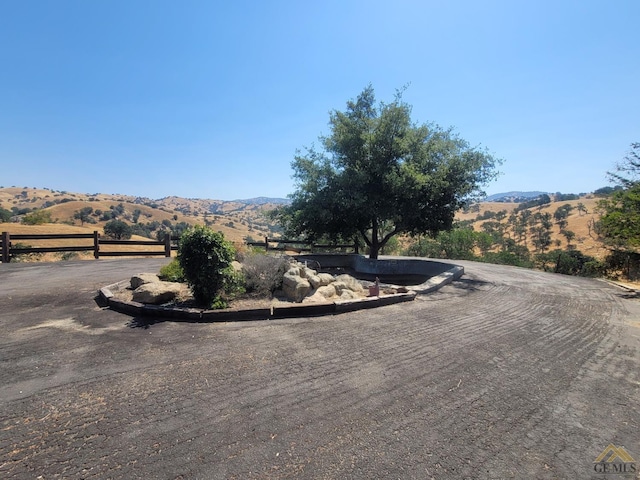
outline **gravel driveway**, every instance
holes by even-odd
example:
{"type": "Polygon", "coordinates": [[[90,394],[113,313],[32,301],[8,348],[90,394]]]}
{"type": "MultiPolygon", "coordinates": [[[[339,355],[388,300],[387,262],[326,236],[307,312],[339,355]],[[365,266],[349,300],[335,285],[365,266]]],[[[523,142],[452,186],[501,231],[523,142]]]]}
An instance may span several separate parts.
{"type": "Polygon", "coordinates": [[[160,322],[150,325],[99,307],[94,300],[96,289],[143,271],[156,272],[166,259],[128,259],[42,264],[0,264],[0,478],[66,478],[225,479],[229,478],[412,479],[552,479],[627,478],[620,475],[597,475],[593,462],[609,444],[623,447],[640,464],[640,300],[605,282],[464,261],[466,276],[434,293],[418,297],[414,302],[327,317],[258,322],[207,324],[160,322]]]}

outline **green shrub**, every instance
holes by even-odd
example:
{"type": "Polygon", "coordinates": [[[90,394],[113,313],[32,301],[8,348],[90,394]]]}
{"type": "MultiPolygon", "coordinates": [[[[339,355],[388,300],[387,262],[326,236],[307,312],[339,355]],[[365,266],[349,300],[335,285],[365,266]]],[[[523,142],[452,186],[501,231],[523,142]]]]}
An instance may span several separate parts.
{"type": "Polygon", "coordinates": [[[268,255],[262,253],[245,256],[242,271],[244,275],[246,288],[247,292],[260,296],[272,295],[274,291],[281,288],[284,274],[289,267],[289,263],[284,257],[268,255]]]}
{"type": "Polygon", "coordinates": [[[225,291],[230,294],[237,289],[239,281],[231,264],[234,259],[235,252],[231,243],[225,240],[223,234],[215,231],[205,226],[198,225],[187,230],[182,234],[179,245],[178,260],[188,284],[191,288],[195,301],[199,304],[206,307],[223,308],[227,306],[225,291]]]}
{"type": "Polygon", "coordinates": [[[51,212],[42,210],[38,210],[40,211],[35,211],[27,214],[22,218],[22,223],[28,225],[38,225],[46,223],[52,223],[51,212]]]}
{"type": "Polygon", "coordinates": [[[11,262],[27,262],[36,261],[40,260],[43,254],[41,253],[20,253],[15,250],[21,249],[32,248],[32,245],[27,244],[19,242],[15,242],[11,247],[11,262]]]}
{"type": "Polygon", "coordinates": [[[159,274],[160,279],[165,281],[185,283],[186,281],[184,273],[177,258],[175,258],[167,265],[161,267],[159,274]]]}
{"type": "Polygon", "coordinates": [[[488,252],[482,256],[479,260],[486,263],[517,266],[519,267],[532,268],[533,264],[529,259],[524,258],[513,252],[507,251],[500,251],[498,252],[488,252]]]}

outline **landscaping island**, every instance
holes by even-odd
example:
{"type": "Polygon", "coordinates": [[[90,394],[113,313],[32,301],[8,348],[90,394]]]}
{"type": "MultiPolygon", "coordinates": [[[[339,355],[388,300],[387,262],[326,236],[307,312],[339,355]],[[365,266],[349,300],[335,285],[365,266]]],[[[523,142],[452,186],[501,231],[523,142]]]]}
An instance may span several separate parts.
{"type": "MultiPolygon", "coordinates": [[[[104,304],[113,310],[136,317],[152,317],[179,321],[204,322],[258,320],[326,315],[376,307],[413,300],[416,295],[430,292],[464,275],[463,267],[447,263],[412,257],[385,257],[375,260],[353,254],[312,254],[295,256],[291,268],[284,274],[283,285],[284,289],[272,298],[242,300],[231,303],[231,308],[212,310],[188,306],[188,291],[184,285],[169,287],[175,291],[174,299],[158,305],[134,300],[133,291],[147,284],[155,283],[154,274],[141,274],[100,289],[99,295],[104,304]],[[335,277],[335,281],[323,285],[307,280],[311,288],[302,295],[302,291],[293,288],[293,296],[283,296],[287,283],[291,285],[295,282],[286,278],[292,276],[296,268],[301,277],[314,276],[322,278],[324,270],[349,271],[351,278],[380,276],[378,295],[369,295],[369,287],[376,284],[370,280],[360,280],[360,290],[342,273],[335,277]],[[420,276],[427,279],[423,282],[415,285],[395,285],[383,283],[386,275],[399,280],[403,275],[413,278],[420,276]],[[332,284],[337,295],[327,295],[327,286],[332,284]],[[312,265],[318,269],[311,269],[308,265],[312,265]]],[[[329,279],[324,277],[323,284],[329,279]]]]}

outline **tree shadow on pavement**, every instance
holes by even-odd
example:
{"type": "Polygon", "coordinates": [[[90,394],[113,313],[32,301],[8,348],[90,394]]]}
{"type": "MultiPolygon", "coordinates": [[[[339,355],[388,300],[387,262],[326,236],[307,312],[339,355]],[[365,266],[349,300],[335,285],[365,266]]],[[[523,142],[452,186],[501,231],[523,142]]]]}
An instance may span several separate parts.
{"type": "Polygon", "coordinates": [[[147,317],[133,317],[126,325],[127,327],[132,328],[148,329],[153,325],[165,322],[166,320],[161,318],[147,317]]]}
{"type": "Polygon", "coordinates": [[[490,282],[469,278],[461,278],[450,283],[454,288],[471,291],[475,291],[479,290],[482,286],[492,285],[492,282],[490,282]]]}
{"type": "Polygon", "coordinates": [[[617,297],[625,299],[639,299],[640,297],[640,291],[627,291],[629,292],[620,293],[616,294],[617,297]]]}

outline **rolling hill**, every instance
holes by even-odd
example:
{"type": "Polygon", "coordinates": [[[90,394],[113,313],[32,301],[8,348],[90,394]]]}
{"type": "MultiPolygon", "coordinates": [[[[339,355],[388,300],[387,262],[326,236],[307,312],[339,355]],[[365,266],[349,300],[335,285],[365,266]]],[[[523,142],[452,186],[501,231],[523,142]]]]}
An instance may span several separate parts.
{"type": "MultiPolygon", "coordinates": [[[[114,216],[137,228],[137,238],[154,238],[163,231],[183,228],[187,225],[206,224],[223,233],[226,238],[237,244],[244,243],[248,238],[259,239],[279,236],[280,230],[267,216],[267,212],[288,201],[287,200],[262,197],[245,200],[228,201],[170,196],[155,200],[131,195],[75,193],[57,190],[22,187],[1,187],[0,192],[0,208],[14,212],[13,222],[0,227],[15,234],[28,232],[71,233],[102,231],[107,221],[114,216]],[[35,210],[43,210],[51,215],[52,224],[31,226],[18,223],[24,215],[35,210]],[[92,209],[88,224],[74,218],[75,212],[88,207],[92,209]]],[[[572,247],[597,258],[603,258],[608,252],[590,228],[590,224],[598,218],[595,209],[599,199],[590,193],[577,199],[554,201],[554,194],[551,203],[530,208],[532,212],[548,213],[553,216],[558,207],[567,204],[574,208],[567,217],[566,230],[572,231],[575,235],[571,242],[572,247]],[[576,210],[579,202],[585,206],[586,212],[576,210]]],[[[518,207],[520,203],[504,201],[510,198],[528,199],[540,192],[508,192],[493,197],[501,201],[484,202],[465,212],[459,212],[455,219],[465,221],[477,231],[483,231],[483,224],[488,220],[497,221],[492,214],[504,211],[504,216],[498,221],[504,225],[506,235],[512,235],[511,227],[507,225],[509,215],[518,207]]],[[[567,238],[560,233],[560,228],[554,223],[551,248],[567,248],[567,238]]]]}
{"type": "MultiPolygon", "coordinates": [[[[184,198],[172,196],[155,200],[136,196],[98,193],[94,194],[78,193],[26,187],[2,187],[0,191],[0,208],[14,212],[12,225],[6,229],[17,232],[17,224],[25,214],[37,210],[47,211],[51,218],[50,230],[63,233],[64,227],[74,226],[84,231],[102,230],[107,221],[115,217],[131,225],[138,225],[140,231],[145,230],[145,236],[154,239],[158,232],[187,225],[206,224],[221,232],[234,243],[243,243],[247,237],[260,238],[267,236],[273,237],[279,233],[279,229],[267,218],[266,213],[282,203],[282,199],[252,199],[247,201],[239,200],[231,202],[218,200],[184,198]],[[88,207],[92,208],[88,224],[74,218],[74,214],[80,210],[88,207]]],[[[20,229],[28,228],[28,225],[22,225],[20,229]]]]}

